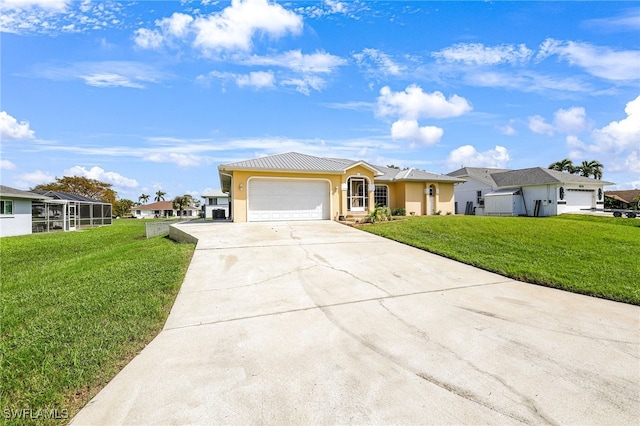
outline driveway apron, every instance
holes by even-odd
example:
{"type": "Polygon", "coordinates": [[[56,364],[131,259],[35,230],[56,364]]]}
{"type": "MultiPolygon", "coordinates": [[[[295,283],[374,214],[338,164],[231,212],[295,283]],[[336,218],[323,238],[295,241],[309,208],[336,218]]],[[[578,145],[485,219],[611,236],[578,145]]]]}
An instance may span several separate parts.
{"type": "Polygon", "coordinates": [[[637,424],[640,414],[640,308],[519,282],[329,221],[322,222],[183,224],[178,227],[199,240],[185,279],[163,331],[106,386],[72,421],[73,425],[120,424],[612,424],[637,424]]]}

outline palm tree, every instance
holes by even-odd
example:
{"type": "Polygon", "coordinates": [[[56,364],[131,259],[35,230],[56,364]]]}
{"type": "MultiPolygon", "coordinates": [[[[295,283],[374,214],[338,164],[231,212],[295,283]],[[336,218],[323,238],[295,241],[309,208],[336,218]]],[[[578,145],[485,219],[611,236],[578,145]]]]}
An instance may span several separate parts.
{"type": "Polygon", "coordinates": [[[596,160],[591,160],[593,161],[589,162],[591,169],[591,173],[595,179],[601,180],[603,174],[602,170],[605,166],[596,160]]]}
{"type": "Polygon", "coordinates": [[[563,172],[566,171],[572,174],[576,173],[577,169],[573,164],[571,160],[567,158],[564,159],[550,164],[548,168],[554,170],[563,172]]]}
{"type": "Polygon", "coordinates": [[[143,193],[138,199],[139,201],[145,204],[147,203],[150,197],[151,196],[143,193]]]}
{"type": "Polygon", "coordinates": [[[156,202],[165,201],[164,195],[165,197],[166,193],[166,192],[161,191],[163,190],[158,190],[155,195],[156,195],[154,199],[156,202]]]}
{"type": "Polygon", "coordinates": [[[192,196],[188,194],[184,194],[186,195],[175,197],[173,201],[173,207],[178,210],[178,215],[180,216],[184,216],[183,213],[182,215],[184,207],[190,206],[192,202],[192,196]]]}

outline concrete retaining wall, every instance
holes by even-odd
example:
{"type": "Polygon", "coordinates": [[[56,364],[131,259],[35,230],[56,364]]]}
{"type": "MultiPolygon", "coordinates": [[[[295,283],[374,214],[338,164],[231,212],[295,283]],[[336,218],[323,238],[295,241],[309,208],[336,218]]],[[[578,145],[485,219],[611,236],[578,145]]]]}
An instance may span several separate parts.
{"type": "Polygon", "coordinates": [[[172,222],[150,222],[145,224],[146,228],[146,238],[150,238],[170,233],[169,227],[170,228],[172,222]]]}
{"type": "Polygon", "coordinates": [[[198,239],[192,235],[186,232],[179,229],[174,225],[169,226],[169,238],[177,242],[182,243],[191,243],[196,244],[198,243],[198,239]]]}

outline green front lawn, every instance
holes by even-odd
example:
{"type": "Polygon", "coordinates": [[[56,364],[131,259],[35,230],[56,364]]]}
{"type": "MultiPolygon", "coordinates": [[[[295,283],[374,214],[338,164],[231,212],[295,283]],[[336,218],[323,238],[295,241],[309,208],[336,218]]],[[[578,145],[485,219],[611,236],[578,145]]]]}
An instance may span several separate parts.
{"type": "Polygon", "coordinates": [[[412,218],[363,226],[364,230],[382,236],[519,280],[617,301],[640,305],[640,220],[579,215],[564,215],[550,218],[457,216],[436,216],[412,218]]]}
{"type": "Polygon", "coordinates": [[[164,237],[145,239],[145,220],[114,220],[113,226],[73,232],[43,234],[1,238],[0,291],[1,315],[0,324],[1,344],[0,375],[2,415],[6,421],[25,414],[29,422],[42,423],[66,422],[161,330],[181,284],[194,249],[192,244],[177,244],[164,237]],[[60,420],[45,420],[48,416],[67,417],[60,420]]]}

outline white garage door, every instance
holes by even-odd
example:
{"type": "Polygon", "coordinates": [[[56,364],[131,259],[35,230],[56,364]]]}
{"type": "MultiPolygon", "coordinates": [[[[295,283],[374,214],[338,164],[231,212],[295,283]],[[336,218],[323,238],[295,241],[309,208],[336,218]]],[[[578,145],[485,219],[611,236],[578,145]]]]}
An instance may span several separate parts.
{"type": "Polygon", "coordinates": [[[567,189],[565,197],[567,203],[566,206],[566,211],[578,211],[582,209],[589,209],[596,206],[595,205],[593,200],[595,195],[595,191],[589,190],[567,189]]]}
{"type": "Polygon", "coordinates": [[[251,179],[248,184],[248,221],[277,221],[316,220],[329,219],[329,182],[320,180],[283,179],[251,179]]]}

